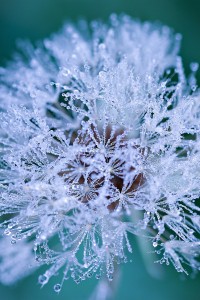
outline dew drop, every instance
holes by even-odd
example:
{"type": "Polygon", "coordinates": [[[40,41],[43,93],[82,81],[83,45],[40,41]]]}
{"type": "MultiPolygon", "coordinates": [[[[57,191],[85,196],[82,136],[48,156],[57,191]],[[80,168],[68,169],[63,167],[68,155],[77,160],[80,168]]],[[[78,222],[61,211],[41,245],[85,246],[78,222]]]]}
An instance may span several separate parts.
{"type": "Polygon", "coordinates": [[[104,43],[100,43],[102,44],[99,44],[99,50],[104,50],[106,47],[104,43]]]}
{"type": "Polygon", "coordinates": [[[182,39],[182,35],[179,33],[177,33],[175,37],[176,40],[179,41],[182,39]]]}
{"type": "Polygon", "coordinates": [[[74,280],[76,284],[79,284],[80,283],[80,279],[75,279],[77,280],[74,280]]]}
{"type": "Polygon", "coordinates": [[[90,278],[92,277],[92,273],[90,272],[88,272],[87,277],[90,278]]]}
{"type": "Polygon", "coordinates": [[[113,280],[113,275],[112,274],[108,274],[108,280],[111,281],[113,280]]]}
{"type": "Polygon", "coordinates": [[[96,276],[96,279],[100,279],[101,275],[100,277],[100,274],[96,274],[95,278],[96,276]]]}
{"type": "Polygon", "coordinates": [[[192,235],[194,232],[195,231],[191,229],[188,231],[189,235],[192,235]]]}
{"type": "Polygon", "coordinates": [[[193,90],[191,91],[196,91],[197,87],[197,85],[192,85],[191,89],[193,90]]]}
{"type": "Polygon", "coordinates": [[[198,70],[199,66],[199,64],[195,62],[194,62],[190,64],[191,71],[196,72],[198,70]]]}
{"type": "Polygon", "coordinates": [[[39,283],[43,285],[47,283],[48,281],[48,277],[45,275],[40,275],[38,279],[39,283]]]}
{"type": "Polygon", "coordinates": [[[55,286],[54,284],[54,291],[58,293],[59,293],[61,289],[61,285],[60,284],[56,284],[55,286]]]}
{"type": "Polygon", "coordinates": [[[4,234],[6,235],[10,235],[11,233],[9,229],[5,229],[4,234]]]}

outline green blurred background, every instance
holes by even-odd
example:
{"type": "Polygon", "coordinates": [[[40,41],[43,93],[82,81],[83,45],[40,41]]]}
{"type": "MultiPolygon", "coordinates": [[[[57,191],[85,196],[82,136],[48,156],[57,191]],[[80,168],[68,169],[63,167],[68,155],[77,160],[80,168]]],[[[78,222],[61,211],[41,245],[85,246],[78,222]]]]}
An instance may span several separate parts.
{"type": "MultiPolygon", "coordinates": [[[[4,65],[7,60],[11,59],[12,54],[15,50],[15,43],[17,39],[28,39],[34,42],[41,39],[58,30],[66,20],[76,21],[81,17],[90,20],[98,18],[106,20],[112,12],[120,13],[124,12],[136,18],[143,20],[157,20],[175,29],[175,31],[181,33],[183,37],[181,52],[183,59],[186,72],[188,73],[189,69],[189,64],[194,61],[200,62],[200,0],[0,0],[0,65],[4,65]]],[[[200,300],[200,275],[194,278],[182,276],[171,267],[163,267],[163,274],[162,278],[157,278],[150,276],[145,265],[139,248],[134,244],[134,249],[133,262],[125,265],[122,268],[121,276],[114,299],[119,300],[200,300]]],[[[37,283],[37,278],[41,270],[12,287],[0,286],[0,300],[50,300],[59,299],[87,300],[97,281],[93,279],[77,285],[71,281],[66,282],[59,296],[53,290],[53,285],[59,281],[59,278],[52,279],[49,284],[42,289],[37,283]]],[[[200,83],[200,72],[197,73],[198,81],[200,83]]]]}

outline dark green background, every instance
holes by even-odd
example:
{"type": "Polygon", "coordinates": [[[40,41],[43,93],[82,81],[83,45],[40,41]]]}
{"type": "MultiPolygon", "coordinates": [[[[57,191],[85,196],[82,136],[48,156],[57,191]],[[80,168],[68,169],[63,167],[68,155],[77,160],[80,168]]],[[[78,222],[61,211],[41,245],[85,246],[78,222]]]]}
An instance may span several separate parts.
{"type": "MultiPolygon", "coordinates": [[[[190,62],[196,61],[200,63],[200,0],[0,0],[0,64],[3,65],[10,58],[15,50],[15,43],[17,39],[29,39],[32,41],[36,41],[45,37],[59,29],[66,20],[76,21],[79,17],[83,17],[88,20],[99,18],[106,20],[112,12],[120,13],[124,12],[136,18],[144,20],[157,20],[175,29],[176,32],[180,32],[183,36],[181,52],[186,70],[188,72],[190,62]]],[[[163,267],[164,271],[164,275],[162,279],[151,278],[146,269],[139,250],[135,245],[133,258],[133,262],[122,267],[121,280],[118,286],[118,291],[113,299],[121,300],[200,300],[200,275],[193,279],[189,277],[184,278],[171,267],[163,267]]],[[[79,285],[77,285],[71,281],[66,282],[61,293],[58,295],[53,292],[53,284],[59,282],[58,278],[53,279],[47,286],[41,289],[37,283],[37,277],[40,272],[24,280],[14,287],[6,287],[0,286],[0,300],[41,300],[67,299],[83,300],[87,299],[94,287],[96,280],[90,280],[79,285]]],[[[200,79],[200,72],[198,72],[198,82],[200,79]]]]}

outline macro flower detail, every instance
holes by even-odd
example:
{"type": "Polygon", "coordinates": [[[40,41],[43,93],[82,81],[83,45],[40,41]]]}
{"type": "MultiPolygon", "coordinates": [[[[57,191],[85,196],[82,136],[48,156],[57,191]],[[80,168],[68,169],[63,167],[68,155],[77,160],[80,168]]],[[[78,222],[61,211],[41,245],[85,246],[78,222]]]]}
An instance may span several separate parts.
{"type": "Polygon", "coordinates": [[[5,283],[11,283],[32,270],[42,265],[48,265],[46,272],[39,277],[39,282],[42,286],[61,270],[64,279],[53,287],[56,292],[60,291],[65,280],[72,277],[76,283],[94,276],[98,279],[105,276],[112,282],[116,265],[128,261],[132,251],[131,234],[147,239],[157,254],[160,263],[173,264],[177,271],[188,273],[187,265],[194,270],[199,270],[200,241],[199,237],[200,229],[199,201],[200,193],[200,175],[199,162],[200,98],[195,78],[198,67],[196,63],[191,63],[191,74],[188,79],[184,74],[181,58],[178,54],[181,37],[175,34],[167,27],[149,23],[141,23],[126,16],[118,17],[112,14],[108,25],[96,21],[89,25],[82,21],[77,28],[67,23],[62,30],[35,48],[26,43],[21,45],[22,51],[7,68],[1,68],[0,137],[1,152],[0,187],[1,197],[0,208],[2,236],[0,242],[13,256],[13,263],[17,262],[15,269],[10,262],[9,254],[4,255],[4,250],[0,251],[0,271],[6,275],[5,283]],[[23,257],[18,253],[24,253],[23,266],[19,263],[23,257]]]}

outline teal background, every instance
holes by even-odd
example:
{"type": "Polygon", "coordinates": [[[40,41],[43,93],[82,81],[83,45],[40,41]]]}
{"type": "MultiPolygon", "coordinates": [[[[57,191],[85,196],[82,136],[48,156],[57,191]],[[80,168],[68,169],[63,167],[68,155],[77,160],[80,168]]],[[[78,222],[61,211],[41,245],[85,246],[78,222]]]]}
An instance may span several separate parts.
{"type": "MultiPolygon", "coordinates": [[[[120,13],[124,12],[136,18],[144,20],[157,20],[173,28],[176,32],[180,32],[183,36],[181,52],[187,74],[189,70],[189,63],[195,61],[200,62],[200,0],[0,0],[0,65],[4,65],[7,60],[11,59],[12,55],[15,50],[15,43],[17,39],[28,39],[34,42],[47,36],[61,27],[65,20],[77,21],[81,16],[88,20],[99,18],[106,20],[112,12],[120,13]]],[[[161,279],[150,276],[147,270],[143,259],[135,241],[132,241],[134,246],[133,262],[125,265],[122,268],[121,276],[114,299],[119,300],[200,300],[200,275],[193,278],[186,276],[185,277],[176,272],[172,267],[163,266],[163,275],[161,279]]],[[[59,296],[53,290],[53,285],[59,281],[59,278],[52,279],[48,285],[41,289],[37,282],[37,278],[41,271],[39,271],[12,287],[0,286],[0,300],[52,300],[56,299],[77,300],[84,300],[88,298],[97,282],[95,279],[77,285],[71,281],[66,282],[59,296]]],[[[200,78],[200,71],[197,75],[199,82],[200,78]]],[[[148,259],[152,259],[150,255],[148,259]]]]}

